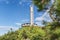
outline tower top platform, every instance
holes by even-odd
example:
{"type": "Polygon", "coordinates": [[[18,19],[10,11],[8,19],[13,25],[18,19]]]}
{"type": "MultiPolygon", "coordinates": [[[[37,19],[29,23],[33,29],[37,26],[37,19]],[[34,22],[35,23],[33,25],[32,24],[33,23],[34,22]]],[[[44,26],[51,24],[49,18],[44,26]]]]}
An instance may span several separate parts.
{"type": "Polygon", "coordinates": [[[37,24],[33,23],[35,24],[31,25],[31,23],[25,23],[21,25],[22,27],[33,26],[37,26],[37,24]]]}

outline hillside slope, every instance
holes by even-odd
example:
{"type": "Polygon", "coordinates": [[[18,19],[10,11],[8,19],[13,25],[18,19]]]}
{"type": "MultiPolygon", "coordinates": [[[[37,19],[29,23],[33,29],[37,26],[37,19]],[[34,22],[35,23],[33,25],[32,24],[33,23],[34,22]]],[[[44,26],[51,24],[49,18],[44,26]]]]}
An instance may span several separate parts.
{"type": "Polygon", "coordinates": [[[55,39],[60,40],[60,26],[57,31],[56,29],[58,28],[56,28],[53,30],[51,30],[51,26],[45,27],[40,27],[35,26],[31,27],[23,27],[14,32],[14,31],[9,32],[6,34],[0,37],[0,40],[57,40],[55,39]]]}

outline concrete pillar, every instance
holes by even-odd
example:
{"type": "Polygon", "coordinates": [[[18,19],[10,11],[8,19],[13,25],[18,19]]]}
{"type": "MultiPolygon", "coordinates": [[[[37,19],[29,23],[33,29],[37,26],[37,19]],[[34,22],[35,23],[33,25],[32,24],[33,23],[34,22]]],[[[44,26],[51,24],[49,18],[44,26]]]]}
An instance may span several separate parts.
{"type": "Polygon", "coordinates": [[[34,25],[34,9],[33,5],[30,5],[30,21],[31,25],[34,25]]]}

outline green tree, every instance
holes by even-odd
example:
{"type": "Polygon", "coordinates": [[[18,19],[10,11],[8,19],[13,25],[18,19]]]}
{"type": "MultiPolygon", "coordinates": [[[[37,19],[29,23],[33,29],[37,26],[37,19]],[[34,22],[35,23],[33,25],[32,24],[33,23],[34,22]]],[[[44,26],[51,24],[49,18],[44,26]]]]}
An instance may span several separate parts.
{"type": "MultiPolygon", "coordinates": [[[[60,0],[54,0],[55,2],[52,5],[50,9],[49,14],[51,18],[53,20],[53,22],[47,24],[47,26],[45,27],[45,31],[46,31],[47,35],[46,35],[46,38],[49,38],[45,40],[60,40],[60,31],[59,30],[60,30],[60,0]]],[[[38,8],[38,11],[44,10],[44,7],[49,4],[48,4],[50,0],[48,1],[48,0],[44,1],[44,0],[33,0],[33,2],[37,7],[38,8]],[[42,4],[41,2],[44,1],[44,2],[43,2],[44,4],[42,4]],[[47,2],[47,4],[44,3],[47,2]],[[41,5],[42,4],[42,5],[41,5]],[[45,5],[45,6],[44,6],[45,5]]]]}
{"type": "Polygon", "coordinates": [[[47,4],[48,6],[48,4],[50,0],[33,0],[33,2],[37,7],[39,12],[40,11],[46,8],[45,7],[47,4]]]}
{"type": "Polygon", "coordinates": [[[23,27],[20,29],[14,32],[9,32],[6,34],[0,37],[0,40],[27,40],[25,39],[34,40],[40,40],[44,39],[44,38],[46,34],[45,30],[44,30],[37,26],[32,27],[34,26],[30,27],[23,27]]]}
{"type": "MultiPolygon", "coordinates": [[[[55,1],[52,5],[50,9],[49,14],[51,18],[54,22],[59,22],[60,25],[60,0],[53,0],[55,1]]],[[[38,10],[39,11],[44,10],[46,6],[47,4],[48,6],[48,3],[52,0],[33,0],[33,3],[37,6],[38,10]]]]}

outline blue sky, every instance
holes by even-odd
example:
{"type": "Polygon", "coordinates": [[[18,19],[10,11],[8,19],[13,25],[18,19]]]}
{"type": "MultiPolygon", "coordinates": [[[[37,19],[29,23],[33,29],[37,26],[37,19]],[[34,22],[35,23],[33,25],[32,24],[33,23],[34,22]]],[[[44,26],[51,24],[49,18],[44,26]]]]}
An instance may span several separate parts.
{"type": "MultiPolygon", "coordinates": [[[[4,34],[5,33],[9,30],[11,29],[9,28],[14,28],[12,29],[17,30],[20,26],[21,28],[21,24],[25,23],[29,23],[30,19],[30,3],[31,5],[30,1],[32,0],[0,0],[0,35],[4,34]]],[[[34,5],[34,20],[36,24],[41,25],[41,21],[44,20],[51,21],[51,20],[48,14],[46,14],[46,11],[45,14],[43,13],[45,12],[37,12],[37,9],[34,5]],[[43,17],[42,15],[47,15],[48,16],[43,17]]]]}

